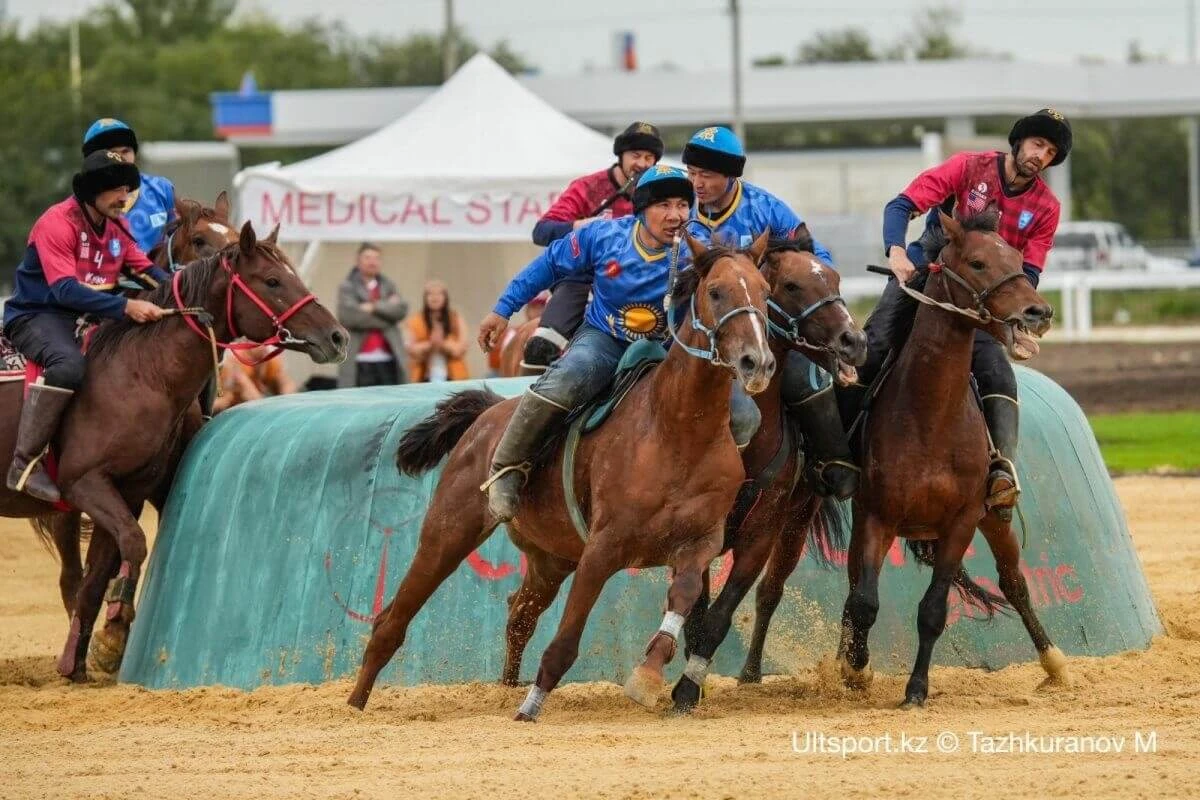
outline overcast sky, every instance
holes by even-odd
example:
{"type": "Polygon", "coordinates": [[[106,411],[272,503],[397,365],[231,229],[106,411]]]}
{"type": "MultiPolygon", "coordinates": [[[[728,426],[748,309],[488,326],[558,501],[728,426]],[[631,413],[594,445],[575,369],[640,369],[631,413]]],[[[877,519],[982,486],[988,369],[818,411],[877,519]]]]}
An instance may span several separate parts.
{"type": "MultiPolygon", "coordinates": [[[[455,16],[470,36],[488,45],[503,38],[545,73],[571,73],[587,67],[606,68],[613,63],[614,32],[631,29],[635,34],[640,65],[646,69],[668,61],[686,70],[726,67],[730,51],[728,0],[604,0],[591,6],[578,0],[454,0],[455,16]]],[[[1017,59],[1047,62],[1074,61],[1083,56],[1123,61],[1131,40],[1137,40],[1145,52],[1184,62],[1188,57],[1188,7],[1197,0],[989,0],[953,0],[947,4],[963,12],[962,39],[968,47],[984,51],[1012,53],[1017,59]]],[[[916,11],[932,3],[914,0],[742,0],[744,60],[774,53],[794,54],[798,45],[815,31],[859,25],[877,42],[893,43],[905,34],[916,11]]],[[[398,36],[441,29],[445,0],[240,0],[239,11],[256,8],[288,23],[314,16],[341,19],[354,33],[398,36]]],[[[43,17],[62,19],[99,4],[93,0],[0,0],[24,28],[43,17]]]]}

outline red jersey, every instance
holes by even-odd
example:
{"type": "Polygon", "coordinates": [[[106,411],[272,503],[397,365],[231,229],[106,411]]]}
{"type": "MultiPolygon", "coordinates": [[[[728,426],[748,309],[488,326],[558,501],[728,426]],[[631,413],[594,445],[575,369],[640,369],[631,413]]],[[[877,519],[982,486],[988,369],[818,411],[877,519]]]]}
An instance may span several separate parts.
{"type": "MultiPolygon", "coordinates": [[[[606,200],[620,189],[621,185],[616,183],[613,175],[614,169],[612,167],[578,178],[571,182],[541,219],[549,221],[564,222],[572,222],[589,217],[606,200]]],[[[633,211],[631,199],[621,194],[599,217],[604,218],[618,218],[631,215],[633,211]]]]}
{"type": "Polygon", "coordinates": [[[963,152],[918,175],[902,193],[920,212],[935,209],[929,216],[927,226],[940,225],[936,212],[938,208],[947,213],[957,207],[959,216],[969,216],[983,211],[989,203],[995,202],[1000,215],[998,233],[1011,246],[1021,251],[1025,262],[1040,270],[1044,267],[1046,256],[1052,246],[1060,215],[1060,202],[1040,176],[1019,192],[1009,193],[1004,176],[1004,152],[963,152]]]}
{"type": "Polygon", "coordinates": [[[36,221],[30,233],[25,254],[17,269],[13,296],[5,304],[5,322],[25,314],[64,310],[117,318],[124,316],[125,298],[112,295],[123,267],[138,273],[153,270],[157,281],[167,278],[144,254],[124,226],[107,219],[98,233],[75,198],[71,197],[52,206],[36,221]]]}

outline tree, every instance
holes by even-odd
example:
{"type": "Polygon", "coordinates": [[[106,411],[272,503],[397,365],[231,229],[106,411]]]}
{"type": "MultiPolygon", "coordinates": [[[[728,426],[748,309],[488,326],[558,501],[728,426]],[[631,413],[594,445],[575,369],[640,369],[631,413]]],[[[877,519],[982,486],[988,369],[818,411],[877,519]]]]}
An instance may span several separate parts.
{"type": "Polygon", "coordinates": [[[868,34],[860,28],[847,28],[840,30],[816,33],[811,39],[800,46],[797,62],[802,63],[829,63],[874,61],[878,59],[868,34]]]}
{"type": "MultiPolygon", "coordinates": [[[[364,86],[419,86],[438,85],[443,81],[442,48],[443,37],[430,34],[417,34],[403,40],[375,37],[369,39],[356,56],[358,76],[364,86]]],[[[502,40],[494,48],[490,54],[507,71],[514,73],[529,70],[529,65],[502,40]]],[[[479,46],[457,29],[455,36],[458,63],[464,62],[480,50],[479,46]]]]}
{"type": "Polygon", "coordinates": [[[919,60],[932,60],[962,58],[968,54],[967,48],[958,43],[958,28],[962,20],[961,13],[952,7],[944,6],[924,9],[919,13],[915,22],[912,38],[916,43],[913,49],[913,56],[919,60]]]}

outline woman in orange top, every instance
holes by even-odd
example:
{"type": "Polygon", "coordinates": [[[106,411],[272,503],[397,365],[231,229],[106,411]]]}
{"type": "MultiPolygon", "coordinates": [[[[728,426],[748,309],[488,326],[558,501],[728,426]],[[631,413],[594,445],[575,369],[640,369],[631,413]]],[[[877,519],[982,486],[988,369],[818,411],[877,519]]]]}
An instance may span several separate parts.
{"type": "Polygon", "coordinates": [[[424,285],[422,313],[410,316],[406,323],[406,348],[409,358],[409,378],[411,382],[437,382],[449,380],[463,380],[469,377],[464,356],[469,342],[460,315],[450,307],[447,289],[441,281],[431,280],[424,285]]]}

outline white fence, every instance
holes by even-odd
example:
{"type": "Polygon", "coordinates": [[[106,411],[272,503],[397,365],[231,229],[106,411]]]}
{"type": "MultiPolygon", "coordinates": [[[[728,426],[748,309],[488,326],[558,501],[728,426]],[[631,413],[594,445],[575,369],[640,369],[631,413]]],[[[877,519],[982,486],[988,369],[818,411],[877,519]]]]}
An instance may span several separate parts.
{"type": "MultiPolygon", "coordinates": [[[[1055,327],[1067,340],[1080,341],[1089,339],[1092,332],[1092,293],[1099,291],[1151,289],[1200,289],[1200,268],[1176,272],[1161,272],[1125,271],[1097,272],[1091,271],[1048,273],[1044,275],[1038,289],[1062,291],[1061,307],[1055,309],[1055,327]]],[[[850,301],[865,297],[877,297],[882,291],[887,279],[874,275],[855,275],[843,266],[842,295],[850,301]]]]}

